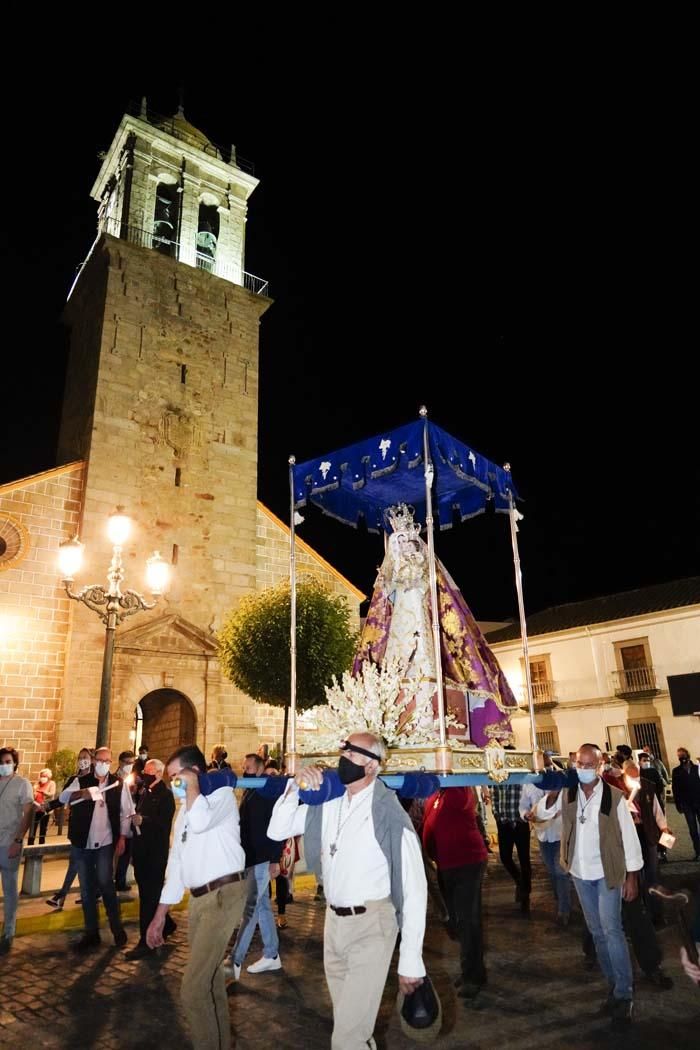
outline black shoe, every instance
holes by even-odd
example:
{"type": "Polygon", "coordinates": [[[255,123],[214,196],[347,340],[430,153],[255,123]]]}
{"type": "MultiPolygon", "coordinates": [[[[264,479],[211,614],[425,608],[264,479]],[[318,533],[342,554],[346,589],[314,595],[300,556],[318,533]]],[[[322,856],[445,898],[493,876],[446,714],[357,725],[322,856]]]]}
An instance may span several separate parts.
{"type": "Polygon", "coordinates": [[[117,947],[123,947],[127,942],[127,933],[123,927],[118,927],[113,933],[114,942],[117,947]]]}
{"type": "Polygon", "coordinates": [[[10,950],[12,946],[12,941],[13,939],[7,936],[3,935],[0,939],[0,955],[7,954],[10,950]]]}
{"type": "Polygon", "coordinates": [[[94,949],[100,946],[101,942],[99,931],[85,932],[80,939],[73,943],[72,948],[78,952],[86,952],[94,949]]]}
{"type": "Polygon", "coordinates": [[[152,951],[144,941],[139,941],[134,948],[125,953],[125,958],[131,960],[135,960],[150,956],[152,951]]]}
{"type": "Polygon", "coordinates": [[[645,980],[656,987],[656,988],[666,990],[672,988],[674,983],[672,979],[661,971],[661,969],[657,967],[654,971],[645,974],[645,980]]]}
{"type": "Polygon", "coordinates": [[[633,1020],[633,1001],[624,999],[614,999],[611,1011],[611,1024],[614,1028],[631,1025],[633,1020]]]}

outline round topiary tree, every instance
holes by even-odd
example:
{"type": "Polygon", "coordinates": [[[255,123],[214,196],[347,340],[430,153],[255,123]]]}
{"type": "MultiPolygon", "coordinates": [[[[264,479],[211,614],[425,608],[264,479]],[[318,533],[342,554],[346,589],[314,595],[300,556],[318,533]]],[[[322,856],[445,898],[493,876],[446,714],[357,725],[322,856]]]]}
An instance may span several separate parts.
{"type": "MultiPolygon", "coordinates": [[[[219,646],[222,668],[232,682],[253,699],[284,707],[283,752],[286,746],[290,690],[290,653],[291,587],[287,581],[257,594],[244,597],[239,606],[227,619],[219,635],[219,646]]],[[[350,626],[350,611],[344,598],[333,594],[319,581],[307,577],[297,584],[297,707],[302,709],[326,702],[325,686],[350,668],[357,644],[357,634],[350,626]]]]}

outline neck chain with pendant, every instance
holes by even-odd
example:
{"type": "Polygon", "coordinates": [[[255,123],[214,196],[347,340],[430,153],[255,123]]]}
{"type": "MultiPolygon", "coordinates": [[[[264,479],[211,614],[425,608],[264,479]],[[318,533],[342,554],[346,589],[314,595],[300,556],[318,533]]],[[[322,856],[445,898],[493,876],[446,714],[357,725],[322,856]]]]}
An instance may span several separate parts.
{"type": "Polygon", "coordinates": [[[584,804],[582,805],[579,797],[579,822],[584,825],[586,821],[585,811],[591,801],[592,801],[594,793],[592,792],[584,804]]]}
{"type": "Polygon", "coordinates": [[[334,840],[330,845],[330,856],[334,857],[338,851],[338,843],[340,834],[343,828],[348,821],[353,812],[351,808],[350,808],[346,817],[341,823],[342,810],[345,797],[348,797],[349,801],[349,807],[351,806],[351,800],[350,796],[343,796],[340,801],[340,805],[338,809],[338,819],[336,833],[334,840]]]}

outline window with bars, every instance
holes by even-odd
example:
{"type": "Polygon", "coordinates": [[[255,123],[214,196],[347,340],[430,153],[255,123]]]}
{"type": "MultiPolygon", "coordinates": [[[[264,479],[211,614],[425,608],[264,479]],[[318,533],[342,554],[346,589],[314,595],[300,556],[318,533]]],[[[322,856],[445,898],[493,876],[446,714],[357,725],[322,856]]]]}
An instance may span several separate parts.
{"type": "Polygon", "coordinates": [[[537,728],[537,741],[540,749],[544,751],[546,750],[550,750],[557,754],[559,753],[559,747],[556,730],[544,730],[537,728]]]}

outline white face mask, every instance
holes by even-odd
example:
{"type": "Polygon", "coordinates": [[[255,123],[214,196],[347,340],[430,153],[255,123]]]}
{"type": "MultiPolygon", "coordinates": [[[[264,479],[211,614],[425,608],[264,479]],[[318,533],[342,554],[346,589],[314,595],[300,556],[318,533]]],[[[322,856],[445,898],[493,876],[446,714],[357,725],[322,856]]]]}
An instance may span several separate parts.
{"type": "Polygon", "coordinates": [[[38,779],[40,783],[44,783],[48,781],[50,779],[46,776],[42,776],[38,779]]]}
{"type": "Polygon", "coordinates": [[[88,770],[91,765],[91,761],[88,757],[87,759],[79,759],[78,764],[78,768],[81,770],[88,770]]]}
{"type": "Polygon", "coordinates": [[[133,764],[127,764],[122,767],[124,774],[128,775],[129,774],[131,773],[133,768],[133,764]]]}
{"type": "Polygon", "coordinates": [[[147,760],[148,756],[148,752],[140,752],[139,754],[139,758],[143,761],[147,760]]]}
{"type": "Polygon", "coordinates": [[[12,763],[0,763],[0,776],[12,776],[14,772],[14,767],[12,763]]]}
{"type": "Polygon", "coordinates": [[[98,761],[95,765],[95,772],[98,777],[104,777],[109,773],[110,763],[103,761],[98,761]]]}

